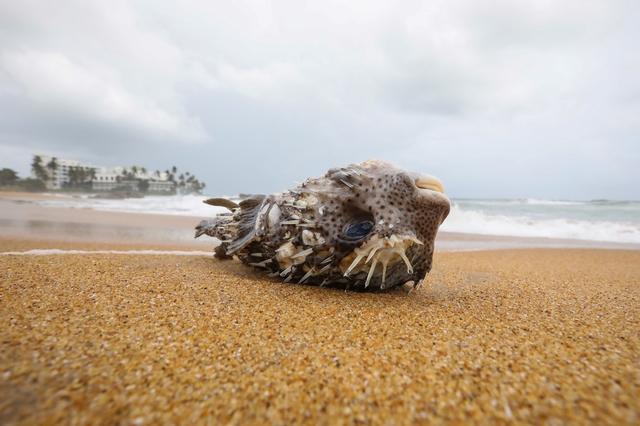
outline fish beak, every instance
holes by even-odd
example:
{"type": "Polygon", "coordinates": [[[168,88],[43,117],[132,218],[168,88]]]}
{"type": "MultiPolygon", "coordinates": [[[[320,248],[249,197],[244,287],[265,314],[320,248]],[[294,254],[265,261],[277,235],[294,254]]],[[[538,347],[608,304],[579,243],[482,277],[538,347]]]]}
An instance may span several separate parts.
{"type": "Polygon", "coordinates": [[[441,181],[433,176],[425,175],[420,175],[415,181],[416,186],[422,189],[426,189],[438,192],[444,194],[444,187],[441,181]]]}

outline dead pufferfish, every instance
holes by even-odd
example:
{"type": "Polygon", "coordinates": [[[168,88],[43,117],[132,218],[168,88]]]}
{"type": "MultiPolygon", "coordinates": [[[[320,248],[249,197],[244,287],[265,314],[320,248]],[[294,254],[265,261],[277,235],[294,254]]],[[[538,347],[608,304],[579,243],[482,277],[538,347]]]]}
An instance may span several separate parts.
{"type": "Polygon", "coordinates": [[[225,207],[231,211],[201,222],[196,228],[196,237],[206,234],[222,241],[215,250],[216,257],[225,259],[236,256],[246,264],[269,271],[272,276],[280,276],[286,281],[360,289],[386,289],[410,283],[417,288],[431,269],[435,238],[438,228],[450,212],[450,201],[444,193],[442,183],[436,178],[405,171],[385,162],[372,160],[362,163],[331,169],[322,177],[309,179],[295,188],[284,193],[269,195],[254,195],[238,203],[222,198],[206,200],[208,204],[225,207]]]}

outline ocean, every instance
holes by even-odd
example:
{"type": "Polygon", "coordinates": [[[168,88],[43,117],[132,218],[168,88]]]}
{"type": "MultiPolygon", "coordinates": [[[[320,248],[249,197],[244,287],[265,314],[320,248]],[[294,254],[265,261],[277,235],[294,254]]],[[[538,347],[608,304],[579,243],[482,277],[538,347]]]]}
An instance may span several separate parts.
{"type": "MultiPolygon", "coordinates": [[[[451,213],[440,229],[447,232],[520,237],[535,237],[616,243],[640,244],[640,201],[621,201],[603,200],[577,201],[530,199],[453,199],[451,213]]],[[[183,215],[201,217],[209,217],[224,209],[206,205],[202,201],[209,197],[192,195],[179,195],[175,196],[152,196],[139,199],[109,200],[97,199],[86,196],[69,198],[67,195],[59,199],[38,201],[44,205],[94,209],[99,210],[157,214],[183,215]]]]}

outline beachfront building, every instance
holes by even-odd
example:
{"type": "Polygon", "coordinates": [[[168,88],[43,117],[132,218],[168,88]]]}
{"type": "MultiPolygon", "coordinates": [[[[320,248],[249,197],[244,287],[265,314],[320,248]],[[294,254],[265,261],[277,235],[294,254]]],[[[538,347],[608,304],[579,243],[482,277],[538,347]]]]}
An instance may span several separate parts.
{"type": "Polygon", "coordinates": [[[109,191],[122,186],[121,182],[121,176],[123,175],[124,167],[99,167],[96,172],[94,179],[92,181],[92,189],[96,191],[109,191]]]}
{"type": "Polygon", "coordinates": [[[172,193],[175,189],[175,183],[169,179],[168,173],[160,172],[155,172],[151,173],[141,168],[133,170],[118,166],[119,167],[99,167],[92,182],[92,189],[96,191],[109,191],[117,188],[135,191],[139,190],[139,182],[144,181],[148,182],[147,192],[156,193],[172,193]]]}
{"type": "MultiPolygon", "coordinates": [[[[46,155],[39,155],[42,173],[46,174],[46,179],[42,179],[48,189],[60,189],[66,186],[70,181],[70,173],[74,168],[83,170],[87,176],[91,176],[96,171],[97,167],[92,165],[84,164],[75,160],[64,159],[46,155]]],[[[35,170],[32,169],[32,178],[42,178],[42,175],[38,176],[35,170]]]]}
{"type": "Polygon", "coordinates": [[[163,194],[169,194],[175,192],[176,184],[167,172],[148,172],[142,167],[133,167],[129,169],[120,166],[112,167],[107,167],[88,165],[75,160],[64,159],[46,155],[35,155],[34,162],[37,166],[32,165],[32,177],[44,181],[47,189],[55,190],[67,187],[75,187],[79,184],[94,191],[110,191],[118,189],[130,191],[141,191],[141,181],[147,184],[144,192],[163,194]]]}
{"type": "Polygon", "coordinates": [[[172,193],[175,189],[175,183],[171,181],[167,180],[149,180],[149,187],[147,191],[157,193],[172,193]]]}

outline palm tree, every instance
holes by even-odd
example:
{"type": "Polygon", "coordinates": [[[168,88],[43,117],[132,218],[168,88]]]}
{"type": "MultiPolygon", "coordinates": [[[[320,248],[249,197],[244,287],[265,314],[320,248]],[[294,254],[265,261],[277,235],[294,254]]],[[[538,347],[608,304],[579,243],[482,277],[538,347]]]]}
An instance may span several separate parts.
{"type": "Polygon", "coordinates": [[[47,180],[53,180],[54,178],[55,171],[57,170],[59,166],[56,157],[52,157],[51,159],[46,165],[47,171],[48,169],[47,176],[47,180]]]}
{"type": "Polygon", "coordinates": [[[47,165],[47,170],[48,168],[51,172],[55,172],[58,168],[57,158],[53,156],[47,165]]]}
{"type": "Polygon", "coordinates": [[[33,160],[31,166],[32,171],[36,177],[36,178],[46,182],[48,179],[48,174],[47,174],[45,169],[42,164],[42,158],[38,155],[34,155],[33,160]]]}
{"type": "Polygon", "coordinates": [[[79,179],[79,175],[77,167],[72,166],[68,168],[68,186],[70,187],[74,187],[76,186],[79,179]]]}

